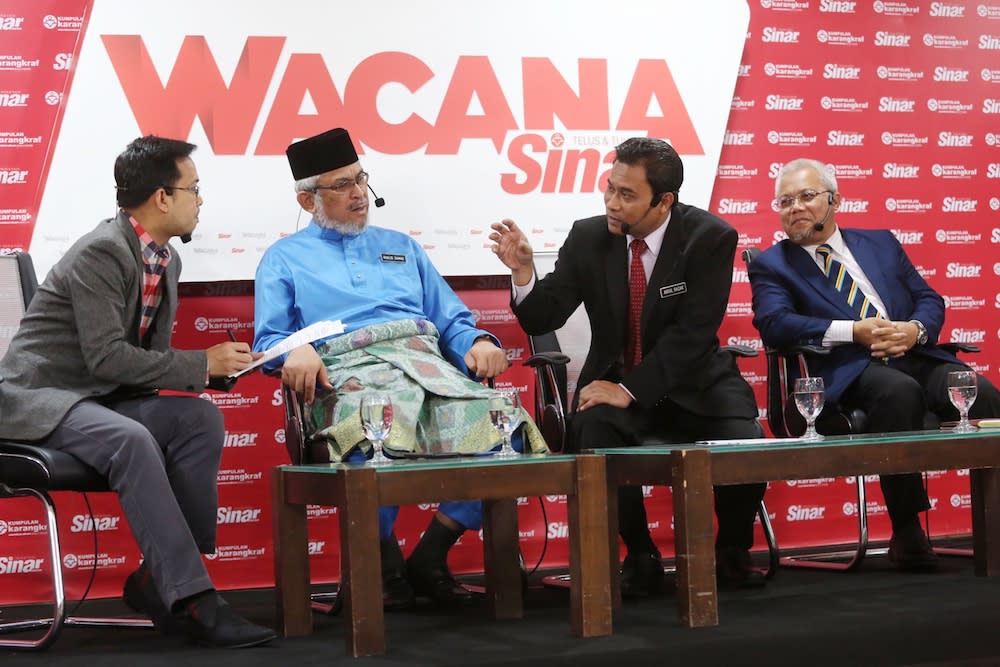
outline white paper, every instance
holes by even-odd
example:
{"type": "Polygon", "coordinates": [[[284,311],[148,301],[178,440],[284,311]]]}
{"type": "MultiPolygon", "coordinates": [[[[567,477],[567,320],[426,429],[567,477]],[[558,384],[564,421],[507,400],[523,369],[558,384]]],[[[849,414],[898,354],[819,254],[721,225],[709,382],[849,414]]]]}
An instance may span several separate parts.
{"type": "Polygon", "coordinates": [[[705,440],[698,440],[693,444],[711,446],[740,445],[766,445],[786,443],[796,443],[809,442],[801,438],[745,438],[743,439],[705,440]]]}
{"type": "Polygon", "coordinates": [[[289,336],[281,342],[265,351],[263,356],[244,369],[228,377],[235,378],[254,370],[265,363],[302,345],[343,333],[345,328],[340,320],[333,321],[325,320],[310,325],[289,336]]]}

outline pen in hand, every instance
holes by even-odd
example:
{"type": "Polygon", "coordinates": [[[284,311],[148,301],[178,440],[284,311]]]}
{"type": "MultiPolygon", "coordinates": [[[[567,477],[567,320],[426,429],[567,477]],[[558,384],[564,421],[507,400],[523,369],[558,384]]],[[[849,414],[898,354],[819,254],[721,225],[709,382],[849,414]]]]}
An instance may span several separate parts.
{"type": "Polygon", "coordinates": [[[238,342],[235,334],[233,330],[231,329],[227,329],[227,333],[229,338],[231,342],[238,342]]]}

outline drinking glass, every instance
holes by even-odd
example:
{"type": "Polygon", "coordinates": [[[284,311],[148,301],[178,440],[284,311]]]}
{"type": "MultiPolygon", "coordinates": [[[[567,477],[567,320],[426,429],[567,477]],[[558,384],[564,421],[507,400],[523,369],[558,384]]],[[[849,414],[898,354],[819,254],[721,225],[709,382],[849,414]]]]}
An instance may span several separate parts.
{"type": "Polygon", "coordinates": [[[519,452],[512,448],[511,436],[519,416],[521,407],[519,391],[513,390],[502,392],[490,399],[489,408],[491,420],[494,426],[501,434],[503,438],[502,448],[494,455],[500,457],[509,457],[518,456],[519,452]]]}
{"type": "Polygon", "coordinates": [[[806,421],[807,428],[802,438],[806,440],[821,440],[823,436],[815,430],[815,421],[824,407],[824,386],[822,377],[804,377],[795,379],[794,388],[794,398],[797,409],[806,421]]]}
{"type": "Polygon", "coordinates": [[[393,421],[393,409],[391,401],[388,395],[383,393],[369,393],[362,397],[360,405],[360,416],[363,430],[366,438],[371,442],[373,449],[373,455],[369,462],[373,465],[382,465],[392,462],[383,452],[383,444],[390,432],[393,421]]]}
{"type": "Polygon", "coordinates": [[[960,433],[966,433],[979,430],[969,422],[968,414],[977,397],[977,376],[975,372],[971,371],[954,371],[948,373],[947,378],[948,395],[951,402],[960,413],[960,421],[953,430],[960,433]]]}

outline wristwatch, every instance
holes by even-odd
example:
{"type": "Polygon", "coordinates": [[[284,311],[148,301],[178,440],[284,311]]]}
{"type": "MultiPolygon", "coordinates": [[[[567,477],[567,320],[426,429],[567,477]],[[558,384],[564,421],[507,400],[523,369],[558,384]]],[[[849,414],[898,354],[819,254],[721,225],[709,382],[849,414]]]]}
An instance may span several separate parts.
{"type": "Polygon", "coordinates": [[[917,330],[917,336],[916,343],[920,345],[925,345],[928,341],[928,334],[925,326],[918,320],[910,320],[910,322],[916,326],[917,330]]]}

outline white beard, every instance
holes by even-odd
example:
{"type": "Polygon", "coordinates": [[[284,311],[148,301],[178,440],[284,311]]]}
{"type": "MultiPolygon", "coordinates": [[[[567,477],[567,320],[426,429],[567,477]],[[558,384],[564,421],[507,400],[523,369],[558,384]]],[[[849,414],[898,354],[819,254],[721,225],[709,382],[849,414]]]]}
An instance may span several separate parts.
{"type": "Polygon", "coordinates": [[[338,232],[345,236],[357,236],[364,232],[368,225],[368,221],[367,216],[361,224],[350,223],[346,223],[329,218],[318,201],[313,212],[313,217],[317,225],[325,229],[330,229],[338,232]]]}

